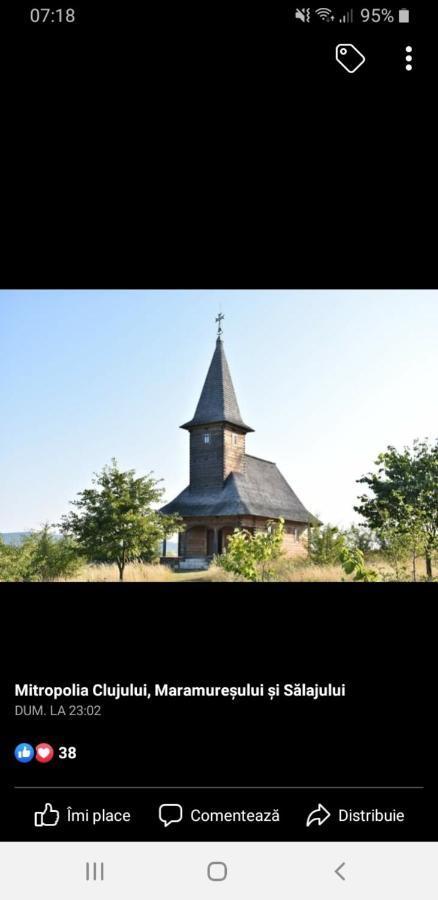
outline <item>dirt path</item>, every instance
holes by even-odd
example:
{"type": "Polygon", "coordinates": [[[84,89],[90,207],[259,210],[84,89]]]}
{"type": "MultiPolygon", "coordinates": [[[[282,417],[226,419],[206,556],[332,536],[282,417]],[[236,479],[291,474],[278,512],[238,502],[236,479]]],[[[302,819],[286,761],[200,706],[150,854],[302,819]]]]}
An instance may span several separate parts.
{"type": "Polygon", "coordinates": [[[198,572],[197,571],[187,572],[173,572],[170,580],[177,582],[206,582],[211,583],[214,579],[208,576],[208,571],[203,570],[198,572]]]}

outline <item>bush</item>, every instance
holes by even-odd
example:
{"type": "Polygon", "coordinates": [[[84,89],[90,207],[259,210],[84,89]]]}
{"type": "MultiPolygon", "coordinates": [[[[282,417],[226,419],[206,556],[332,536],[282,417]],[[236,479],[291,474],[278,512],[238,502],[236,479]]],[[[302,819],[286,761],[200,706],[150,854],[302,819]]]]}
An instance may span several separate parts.
{"type": "Polygon", "coordinates": [[[0,547],[0,580],[9,582],[13,581],[34,582],[52,581],[57,578],[74,576],[78,571],[83,561],[76,544],[70,537],[61,538],[51,533],[49,526],[45,525],[42,530],[26,537],[19,546],[7,546],[1,542],[0,547]]]}
{"type": "Polygon", "coordinates": [[[344,537],[337,527],[328,524],[323,527],[317,527],[313,526],[310,528],[309,551],[310,560],[317,565],[330,565],[339,563],[339,555],[345,544],[344,537]]]}
{"type": "Polygon", "coordinates": [[[275,575],[272,566],[272,562],[281,556],[284,530],[284,518],[277,521],[268,521],[267,526],[267,531],[253,534],[245,529],[235,529],[233,533],[228,540],[226,553],[216,556],[213,563],[226,571],[250,581],[269,581],[274,579],[275,575]]]}
{"type": "Polygon", "coordinates": [[[15,582],[23,580],[21,576],[20,555],[20,547],[8,545],[0,538],[0,581],[5,582],[15,582]]]}
{"type": "Polygon", "coordinates": [[[366,568],[364,554],[360,549],[344,546],[341,550],[339,556],[339,560],[346,574],[352,575],[354,581],[367,582],[374,582],[378,580],[378,573],[374,570],[366,568]]]}

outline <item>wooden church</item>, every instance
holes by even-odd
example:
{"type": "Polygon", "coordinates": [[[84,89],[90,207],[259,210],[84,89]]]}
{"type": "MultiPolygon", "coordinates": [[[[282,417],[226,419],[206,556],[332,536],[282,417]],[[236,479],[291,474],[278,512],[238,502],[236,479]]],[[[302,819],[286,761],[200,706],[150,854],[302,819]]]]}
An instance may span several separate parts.
{"type": "Polygon", "coordinates": [[[289,555],[306,552],[307,547],[306,538],[309,523],[316,520],[303,505],[274,463],[246,453],[246,436],[254,430],[242,419],[223,345],[221,322],[222,316],[218,316],[219,325],[216,346],[193,418],[181,426],[190,434],[190,483],[176,498],[162,508],[162,513],[178,513],[184,519],[185,531],[179,534],[177,559],[167,557],[164,545],[162,562],[189,568],[206,567],[212,556],[225,551],[228,536],[237,528],[244,528],[253,533],[266,530],[267,521],[282,517],[285,521],[284,551],[289,555]]]}

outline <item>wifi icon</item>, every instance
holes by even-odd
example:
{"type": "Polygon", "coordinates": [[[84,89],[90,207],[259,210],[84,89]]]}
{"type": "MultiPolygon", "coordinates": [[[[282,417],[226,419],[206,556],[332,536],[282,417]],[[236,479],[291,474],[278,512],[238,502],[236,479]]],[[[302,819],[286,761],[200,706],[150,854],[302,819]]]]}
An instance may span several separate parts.
{"type": "Polygon", "coordinates": [[[329,20],[332,13],[332,10],[327,8],[319,8],[315,10],[316,15],[318,15],[322,20],[327,21],[329,20]]]}

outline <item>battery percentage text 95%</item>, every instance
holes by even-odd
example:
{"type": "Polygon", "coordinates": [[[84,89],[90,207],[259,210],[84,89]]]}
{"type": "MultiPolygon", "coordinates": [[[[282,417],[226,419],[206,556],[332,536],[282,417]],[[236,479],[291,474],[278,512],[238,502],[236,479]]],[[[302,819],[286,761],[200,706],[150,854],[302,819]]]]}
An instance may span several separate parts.
{"type": "Polygon", "coordinates": [[[385,8],[381,9],[379,8],[375,8],[371,9],[363,8],[361,11],[361,17],[364,22],[394,22],[394,15],[392,10],[385,8]]]}

